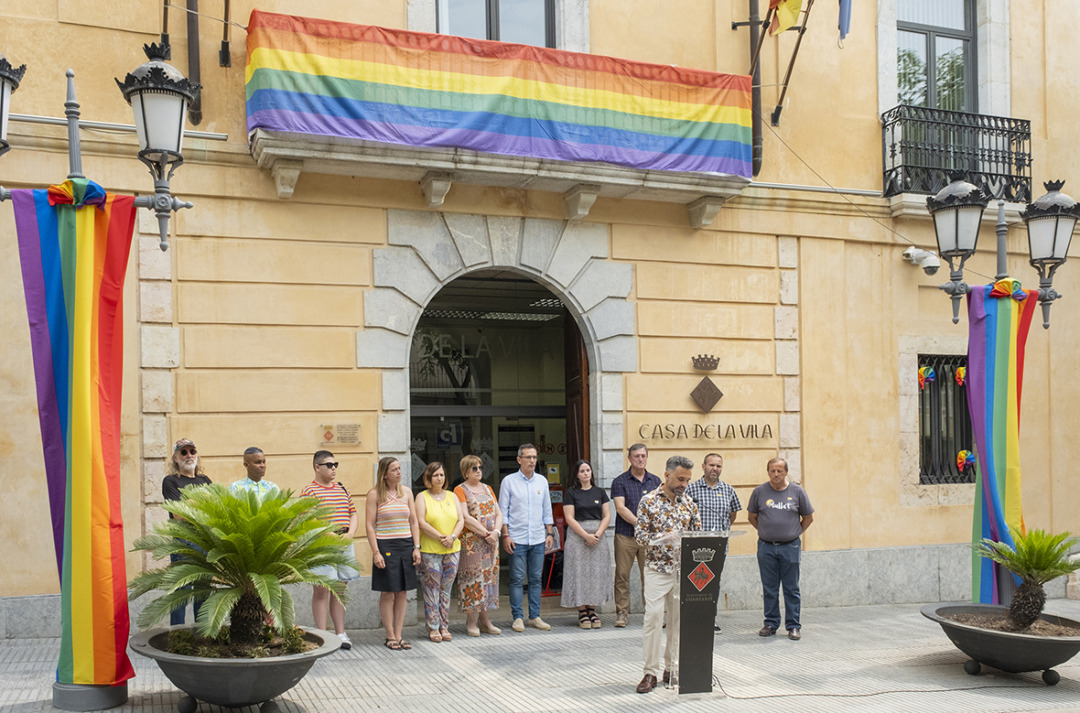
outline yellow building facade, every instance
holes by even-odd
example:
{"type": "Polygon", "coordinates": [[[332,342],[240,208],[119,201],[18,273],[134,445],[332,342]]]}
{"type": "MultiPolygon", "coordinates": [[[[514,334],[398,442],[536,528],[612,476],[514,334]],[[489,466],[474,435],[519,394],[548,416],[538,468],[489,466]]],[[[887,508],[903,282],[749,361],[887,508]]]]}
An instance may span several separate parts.
{"type": "MultiPolygon", "coordinates": [[[[778,126],[769,122],[798,32],[763,38],[761,78],[764,113],[761,170],[750,183],[701,174],[680,179],[602,167],[564,166],[402,147],[385,150],[247,132],[243,28],[231,25],[231,67],[219,66],[222,3],[202,3],[200,26],[202,113],[171,188],[195,207],[172,216],[169,251],[159,251],[156,219],[141,210],[126,283],[122,464],[123,512],[128,544],[162,519],[160,484],[173,441],[186,436],[197,444],[207,475],[221,483],[244,478],[241,452],[253,444],[267,452],[269,480],[297,491],[312,479],[311,455],[322,446],[333,450],[360,511],[380,456],[396,455],[410,473],[437,454],[456,472],[456,457],[475,450],[490,455],[492,474],[507,472],[505,452],[526,437],[537,440],[552,477],[565,477],[574,454],[587,454],[605,485],[626,468],[626,447],[643,441],[654,473],[670,455],[724,454],[723,476],[744,500],[765,479],[766,460],[781,454],[817,509],[805,538],[804,599],[810,606],[966,598],[974,485],[920,483],[918,355],[966,353],[966,319],[953,326],[941,282],[900,258],[909,245],[935,249],[924,194],[883,195],[883,114],[896,105],[905,0],[856,3],[850,35],[838,44],[835,7],[817,7],[809,18],[778,126]],[[566,400],[573,348],[583,353],[583,399],[566,400]],[[724,395],[707,410],[690,395],[706,375],[724,395]],[[469,372],[468,397],[456,404],[447,383],[469,372]],[[540,322],[520,323],[546,297],[540,322]],[[717,358],[711,369],[694,368],[698,354],[717,358]],[[485,302],[492,327],[477,326],[485,302]],[[569,427],[572,408],[588,423],[569,427]]],[[[160,3],[8,0],[0,11],[0,53],[29,69],[12,101],[11,152],[0,158],[0,184],[9,189],[47,186],[67,175],[65,131],[24,117],[62,115],[65,68],[73,67],[84,120],[128,125],[131,115],[113,81],[143,61],[140,49],[162,31],[160,3]]],[[[970,0],[972,114],[1030,119],[1031,198],[1045,179],[1067,179],[1066,192],[1080,192],[1080,95],[1065,0],[970,0]]],[[[5,572],[0,597],[57,593],[28,332],[10,204],[0,204],[0,371],[6,408],[0,411],[0,454],[8,495],[0,506],[5,572]]],[[[678,0],[674,7],[633,0],[554,0],[551,27],[557,48],[739,75],[750,65],[746,0],[678,0]]],[[[1069,480],[1075,451],[1066,429],[1080,405],[1080,383],[1072,362],[1080,335],[1075,319],[1080,268],[1068,263],[1057,276],[1052,329],[1033,329],[1028,341],[1021,432],[1025,517],[1029,527],[1076,531],[1080,492],[1069,480]]],[[[244,25],[252,9],[426,32],[438,31],[440,2],[428,0],[298,2],[232,3],[233,21],[244,25]]],[[[130,132],[85,129],[82,136],[83,172],[112,192],[148,193],[151,185],[130,132]]],[[[723,581],[730,606],[756,607],[760,589],[751,557],[733,559],[723,581]]],[[[1018,204],[1008,204],[1009,272],[1034,285],[1018,204]]],[[[966,279],[985,283],[994,272],[992,205],[966,279]]],[[[190,76],[186,21],[178,9],[169,16],[173,65],[190,76]]],[[[733,540],[732,555],[752,554],[753,534],[733,540]]],[[[365,539],[355,541],[359,562],[371,562],[365,539]]],[[[129,576],[147,564],[129,553],[129,576]]]]}

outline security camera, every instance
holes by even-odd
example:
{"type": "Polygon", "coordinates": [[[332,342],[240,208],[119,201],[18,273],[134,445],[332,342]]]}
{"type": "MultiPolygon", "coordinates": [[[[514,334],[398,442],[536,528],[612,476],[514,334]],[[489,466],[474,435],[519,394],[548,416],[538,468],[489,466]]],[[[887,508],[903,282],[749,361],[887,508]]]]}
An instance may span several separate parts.
{"type": "Polygon", "coordinates": [[[919,257],[915,263],[928,275],[934,275],[938,270],[940,266],[940,260],[934,252],[926,251],[922,251],[924,254],[919,257]]]}
{"type": "Polygon", "coordinates": [[[904,251],[902,256],[906,261],[923,269],[927,275],[934,275],[938,270],[940,266],[940,258],[933,252],[911,246],[904,251]]]}

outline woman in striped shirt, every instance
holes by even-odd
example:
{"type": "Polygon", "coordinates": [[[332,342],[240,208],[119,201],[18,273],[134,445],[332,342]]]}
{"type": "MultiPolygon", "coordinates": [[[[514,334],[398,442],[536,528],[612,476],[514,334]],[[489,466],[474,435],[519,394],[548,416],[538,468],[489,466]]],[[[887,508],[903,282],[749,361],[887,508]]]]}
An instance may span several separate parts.
{"type": "Polygon", "coordinates": [[[368,491],[366,505],[366,531],[373,555],[372,590],[380,592],[379,609],[386,635],[385,646],[393,650],[407,650],[413,647],[401,637],[406,609],[406,592],[417,588],[416,566],[421,563],[420,537],[414,499],[411,490],[403,486],[401,467],[397,459],[389,457],[379,460],[376,487],[368,491]]]}

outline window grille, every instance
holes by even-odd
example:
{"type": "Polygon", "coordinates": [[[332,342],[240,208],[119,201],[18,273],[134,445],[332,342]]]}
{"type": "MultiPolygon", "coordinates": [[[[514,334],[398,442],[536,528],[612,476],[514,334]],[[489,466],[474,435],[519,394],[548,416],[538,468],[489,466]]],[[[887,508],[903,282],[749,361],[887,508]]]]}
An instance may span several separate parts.
{"type": "Polygon", "coordinates": [[[960,366],[966,368],[966,355],[919,355],[918,362],[920,368],[927,367],[934,370],[934,381],[925,381],[919,393],[920,484],[975,483],[976,467],[958,468],[957,456],[962,450],[975,451],[965,386],[957,383],[956,374],[960,366]]]}

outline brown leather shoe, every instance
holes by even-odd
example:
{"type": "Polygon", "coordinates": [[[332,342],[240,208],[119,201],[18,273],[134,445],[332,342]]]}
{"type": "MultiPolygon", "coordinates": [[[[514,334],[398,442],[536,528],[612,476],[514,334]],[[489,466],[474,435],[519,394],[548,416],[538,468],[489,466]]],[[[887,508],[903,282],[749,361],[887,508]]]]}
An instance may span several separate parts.
{"type": "Polygon", "coordinates": [[[669,670],[665,670],[662,675],[661,681],[665,684],[669,684],[671,679],[671,674],[669,670]]]}
{"type": "Polygon", "coordinates": [[[801,639],[801,630],[797,628],[793,628],[788,630],[788,638],[791,640],[797,641],[801,639]]]}
{"type": "Polygon", "coordinates": [[[762,628],[758,633],[759,636],[764,637],[772,636],[776,633],[776,629],[767,625],[762,627],[762,628]]]}
{"type": "Polygon", "coordinates": [[[643,678],[636,688],[636,693],[643,694],[651,692],[657,686],[657,680],[655,676],[651,674],[645,674],[643,678]]]}

